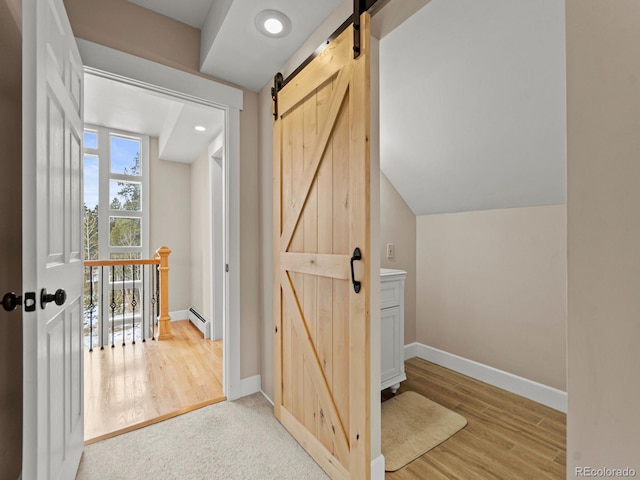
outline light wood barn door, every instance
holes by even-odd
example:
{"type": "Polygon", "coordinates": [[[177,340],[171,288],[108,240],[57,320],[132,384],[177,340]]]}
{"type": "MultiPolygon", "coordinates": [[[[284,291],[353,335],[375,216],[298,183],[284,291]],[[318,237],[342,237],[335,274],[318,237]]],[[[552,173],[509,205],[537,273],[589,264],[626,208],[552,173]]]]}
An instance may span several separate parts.
{"type": "Polygon", "coordinates": [[[369,55],[369,15],[364,13],[361,22],[361,55],[353,59],[353,28],[347,29],[279,92],[274,127],[274,194],[275,416],[332,478],[369,479],[370,472],[369,259],[369,127],[370,122],[369,55]],[[355,290],[351,271],[360,284],[359,294],[355,290]],[[362,258],[352,260],[356,247],[362,258]]]}

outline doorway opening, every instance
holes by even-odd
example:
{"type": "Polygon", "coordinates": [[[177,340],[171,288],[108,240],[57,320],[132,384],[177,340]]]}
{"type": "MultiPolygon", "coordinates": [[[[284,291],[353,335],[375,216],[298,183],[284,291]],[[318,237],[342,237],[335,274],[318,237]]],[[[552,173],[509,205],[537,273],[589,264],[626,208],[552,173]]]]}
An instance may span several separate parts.
{"type": "Polygon", "coordinates": [[[224,400],[222,344],[225,333],[225,317],[228,313],[227,300],[228,229],[227,168],[229,128],[228,109],[171,92],[89,68],[85,73],[85,133],[94,133],[104,141],[85,148],[85,212],[92,212],[98,226],[96,249],[106,261],[143,261],[153,259],[158,248],[170,248],[167,299],[162,301],[160,276],[152,264],[145,275],[143,265],[107,266],[88,275],[91,293],[85,307],[85,440],[89,443],[154,423],[191,410],[224,400]],[[120,161],[122,140],[143,146],[129,155],[134,163],[128,167],[120,161]],[[167,334],[158,319],[161,304],[166,301],[171,322],[167,334]]]}

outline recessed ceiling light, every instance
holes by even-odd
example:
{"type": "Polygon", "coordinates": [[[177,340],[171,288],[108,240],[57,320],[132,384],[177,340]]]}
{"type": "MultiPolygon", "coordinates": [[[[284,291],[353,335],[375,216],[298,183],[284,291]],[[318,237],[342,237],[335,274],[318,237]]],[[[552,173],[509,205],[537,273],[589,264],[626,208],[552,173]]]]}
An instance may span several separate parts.
{"type": "Polygon", "coordinates": [[[284,28],[282,23],[279,19],[275,18],[268,18],[268,19],[264,21],[264,27],[267,31],[268,32],[274,35],[276,35],[282,32],[283,28],[284,28]]]}
{"type": "Polygon", "coordinates": [[[281,12],[274,10],[266,10],[261,12],[256,16],[255,23],[257,29],[266,36],[274,38],[280,38],[286,36],[291,30],[291,22],[287,16],[281,12]]]}
{"type": "Polygon", "coordinates": [[[199,132],[203,132],[206,131],[206,127],[205,127],[201,125],[196,125],[194,128],[195,130],[199,132]]]}

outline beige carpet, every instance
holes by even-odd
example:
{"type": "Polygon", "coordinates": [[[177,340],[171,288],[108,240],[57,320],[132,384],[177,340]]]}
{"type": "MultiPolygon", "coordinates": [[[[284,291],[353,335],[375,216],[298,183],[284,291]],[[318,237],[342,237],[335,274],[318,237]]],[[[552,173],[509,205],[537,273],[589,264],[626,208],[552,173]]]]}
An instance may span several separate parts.
{"type": "Polygon", "coordinates": [[[391,472],[401,468],[449,438],[468,423],[464,417],[434,402],[415,392],[407,391],[387,401],[382,404],[382,452],[385,458],[385,470],[391,472]]]}
{"type": "Polygon", "coordinates": [[[165,480],[324,480],[328,478],[322,470],[286,431],[273,416],[272,407],[263,395],[258,393],[233,402],[227,401],[206,407],[141,429],[90,445],[85,447],[76,480],[140,480],[144,479],[165,480]]]}

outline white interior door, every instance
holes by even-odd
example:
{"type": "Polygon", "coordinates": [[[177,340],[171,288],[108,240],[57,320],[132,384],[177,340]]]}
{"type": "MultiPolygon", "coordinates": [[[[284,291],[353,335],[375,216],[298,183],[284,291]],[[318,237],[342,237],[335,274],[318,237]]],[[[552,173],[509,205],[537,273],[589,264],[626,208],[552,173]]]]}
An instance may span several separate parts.
{"type": "Polygon", "coordinates": [[[82,227],[81,218],[82,184],[82,107],[83,79],[82,64],[62,0],[23,0],[23,292],[35,292],[35,311],[24,311],[24,392],[23,479],[69,479],[75,477],[83,446],[83,414],[82,227]],[[43,288],[51,295],[42,302],[43,288]]]}

